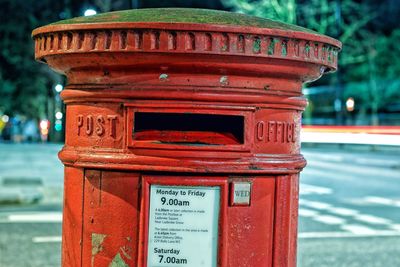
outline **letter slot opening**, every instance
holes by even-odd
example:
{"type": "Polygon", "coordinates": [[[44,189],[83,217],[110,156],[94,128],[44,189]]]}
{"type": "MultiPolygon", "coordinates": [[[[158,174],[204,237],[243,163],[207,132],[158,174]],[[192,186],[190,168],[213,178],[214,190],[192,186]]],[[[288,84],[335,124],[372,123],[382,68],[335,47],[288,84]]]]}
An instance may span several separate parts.
{"type": "Polygon", "coordinates": [[[162,144],[185,145],[210,145],[214,146],[223,145],[239,145],[244,143],[244,116],[238,115],[205,114],[189,113],[165,113],[143,112],[135,112],[134,118],[133,141],[144,141],[162,144]]]}

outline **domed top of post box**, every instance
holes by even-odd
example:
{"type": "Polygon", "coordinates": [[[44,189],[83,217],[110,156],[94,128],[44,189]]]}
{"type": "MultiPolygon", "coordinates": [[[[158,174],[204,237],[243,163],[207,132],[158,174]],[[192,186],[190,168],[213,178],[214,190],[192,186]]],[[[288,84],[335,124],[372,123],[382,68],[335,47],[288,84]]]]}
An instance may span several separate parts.
{"type": "Polygon", "coordinates": [[[301,91],[302,82],[318,79],[322,74],[336,69],[338,52],[341,47],[340,42],[331,38],[300,27],[262,18],[221,11],[196,9],[166,8],[119,11],[61,21],[34,30],[35,58],[47,64],[56,71],[67,75],[68,82],[60,96],[67,105],[66,145],[59,156],[65,164],[92,167],[115,165],[121,168],[154,170],[156,165],[164,170],[180,171],[259,172],[271,171],[275,173],[296,172],[304,166],[305,160],[300,154],[300,128],[301,114],[307,103],[301,91]],[[214,124],[219,127],[210,128],[206,121],[210,120],[209,114],[213,114],[214,124]],[[166,124],[157,127],[145,123],[162,121],[166,124]],[[179,128],[185,124],[196,125],[194,129],[179,128]],[[151,112],[157,115],[142,115],[151,112]]]}
{"type": "MultiPolygon", "coordinates": [[[[32,35],[36,42],[35,58],[47,62],[47,57],[55,55],[74,53],[107,52],[139,52],[186,53],[243,56],[266,58],[274,58],[315,63],[322,67],[321,73],[337,69],[337,56],[341,46],[340,42],[332,38],[301,27],[268,19],[223,11],[181,8],[160,8],[156,9],[142,9],[111,12],[87,17],[81,17],[60,21],[34,30],[32,35]],[[150,38],[145,38],[146,31],[150,31],[150,38]],[[182,43],[181,39],[185,39],[182,43]]],[[[307,77],[303,80],[315,79],[317,77],[307,77]]],[[[51,66],[62,73],[58,66],[51,66]]]]}
{"type": "Polygon", "coordinates": [[[216,25],[224,25],[250,27],[275,29],[297,31],[303,32],[316,33],[308,29],[297,26],[276,21],[269,19],[251,16],[243,14],[223,11],[203,9],[179,8],[157,8],[153,9],[143,9],[127,10],[111,12],[90,16],[81,17],[59,21],[52,24],[53,25],[89,24],[98,23],[136,23],[140,22],[169,23],[190,23],[216,25]]]}

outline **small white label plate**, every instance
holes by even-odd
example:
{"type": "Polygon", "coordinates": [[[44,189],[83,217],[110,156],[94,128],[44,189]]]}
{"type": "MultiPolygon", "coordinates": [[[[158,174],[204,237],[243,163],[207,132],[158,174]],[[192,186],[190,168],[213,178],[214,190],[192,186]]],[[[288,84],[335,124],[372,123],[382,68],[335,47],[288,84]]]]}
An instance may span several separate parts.
{"type": "Polygon", "coordinates": [[[233,182],[233,196],[232,205],[250,205],[251,189],[251,183],[247,182],[233,182]]]}
{"type": "Polygon", "coordinates": [[[218,227],[220,204],[220,186],[205,187],[150,185],[150,197],[149,220],[147,267],[167,267],[171,266],[182,267],[217,267],[218,234],[218,227]]]}

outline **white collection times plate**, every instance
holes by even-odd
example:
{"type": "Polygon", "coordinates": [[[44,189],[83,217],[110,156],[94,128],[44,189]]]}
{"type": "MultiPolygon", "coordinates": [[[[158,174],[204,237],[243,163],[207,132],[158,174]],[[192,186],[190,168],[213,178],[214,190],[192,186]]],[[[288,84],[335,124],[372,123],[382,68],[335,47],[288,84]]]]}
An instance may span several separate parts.
{"type": "Polygon", "coordinates": [[[187,186],[176,186],[150,185],[150,198],[147,267],[167,267],[171,266],[180,267],[217,267],[218,230],[218,226],[220,205],[220,186],[201,186],[197,187],[187,186]]]}

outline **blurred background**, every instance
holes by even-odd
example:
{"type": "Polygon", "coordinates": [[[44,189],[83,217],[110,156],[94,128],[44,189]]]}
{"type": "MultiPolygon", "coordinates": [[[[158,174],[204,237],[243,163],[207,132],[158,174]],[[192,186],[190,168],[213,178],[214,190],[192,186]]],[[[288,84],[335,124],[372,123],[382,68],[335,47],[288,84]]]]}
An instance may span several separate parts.
{"type": "Polygon", "coordinates": [[[35,62],[31,33],[33,29],[62,19],[126,9],[161,7],[184,7],[226,10],[274,19],[302,26],[339,39],[343,44],[343,49],[339,55],[339,70],[303,87],[303,92],[310,102],[303,115],[303,152],[310,164],[301,175],[300,193],[298,266],[400,266],[400,56],[400,0],[154,0],[40,0],[0,0],[0,111],[0,266],[59,266],[62,198],[63,168],[56,156],[64,141],[65,109],[59,96],[66,83],[65,78],[51,71],[46,65],[35,62]]]}

